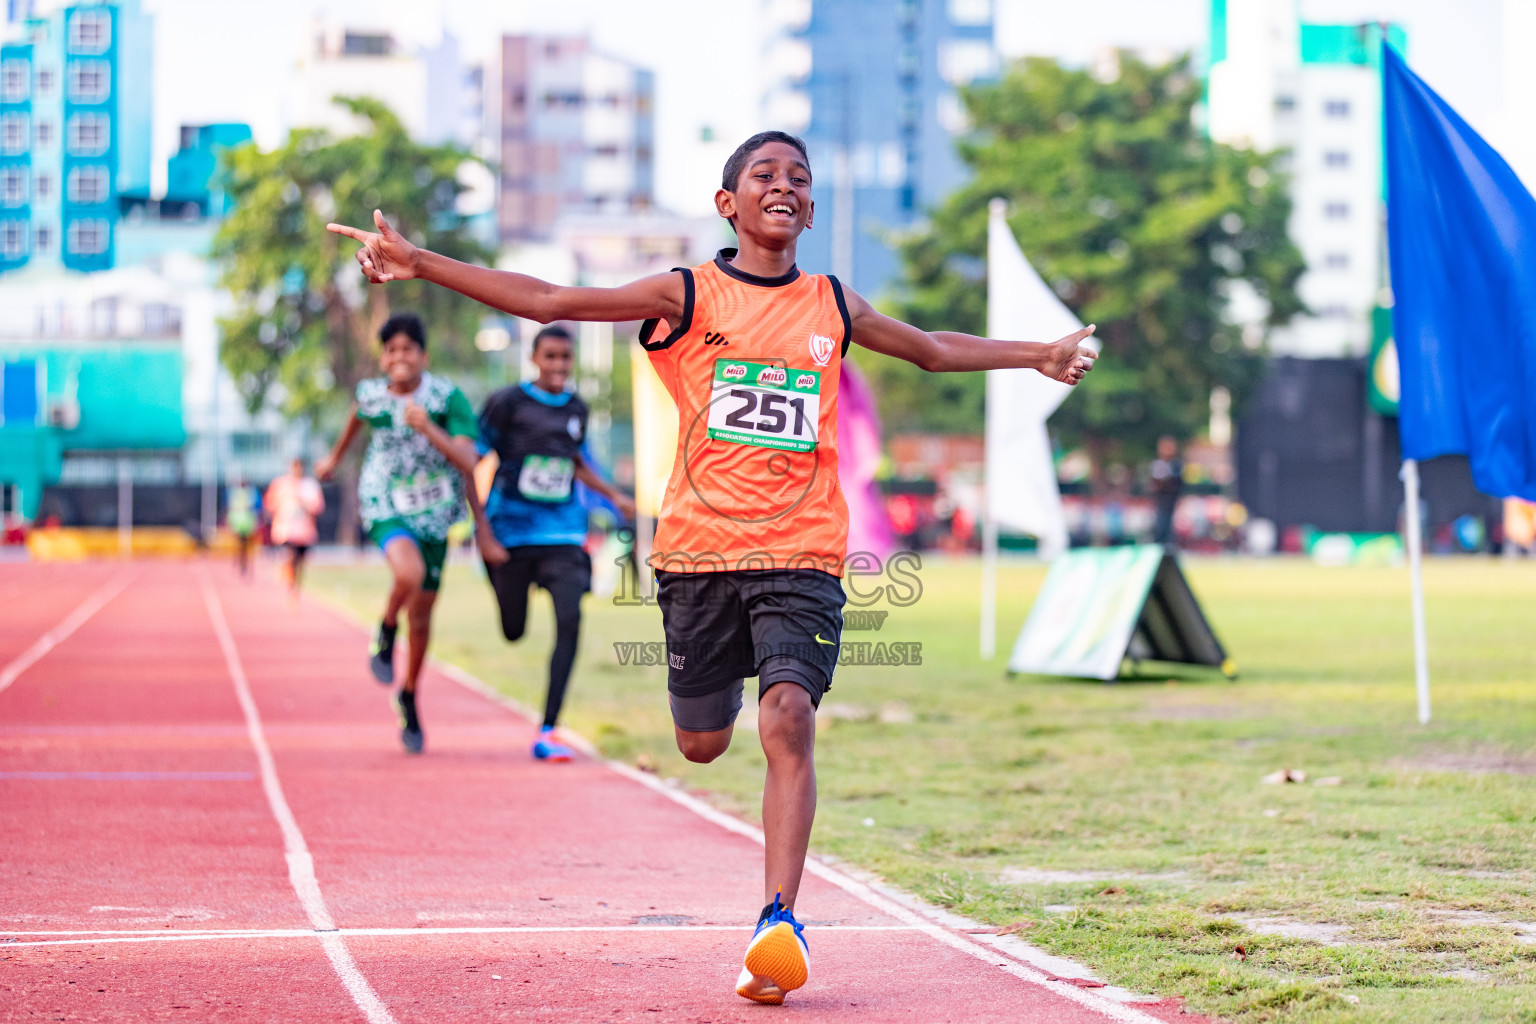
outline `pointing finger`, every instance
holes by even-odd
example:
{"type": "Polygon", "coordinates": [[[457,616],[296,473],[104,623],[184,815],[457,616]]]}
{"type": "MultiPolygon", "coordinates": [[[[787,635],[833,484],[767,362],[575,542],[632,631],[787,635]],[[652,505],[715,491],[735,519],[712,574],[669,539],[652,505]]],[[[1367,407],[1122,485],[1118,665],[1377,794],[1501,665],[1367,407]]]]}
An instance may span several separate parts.
{"type": "Polygon", "coordinates": [[[346,236],[360,242],[367,243],[370,233],[345,225],[333,222],[326,225],[328,231],[346,236]]]}

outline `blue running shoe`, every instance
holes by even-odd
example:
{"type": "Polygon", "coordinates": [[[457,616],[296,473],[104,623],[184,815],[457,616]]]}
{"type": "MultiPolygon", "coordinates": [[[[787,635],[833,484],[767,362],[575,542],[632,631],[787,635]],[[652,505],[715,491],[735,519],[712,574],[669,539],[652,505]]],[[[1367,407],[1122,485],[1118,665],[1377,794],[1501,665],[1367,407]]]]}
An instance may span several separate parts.
{"type": "Polygon", "coordinates": [[[574,752],[571,748],[555,740],[553,727],[546,726],[541,728],[539,737],[532,748],[533,757],[539,760],[557,762],[567,762],[573,760],[574,752]]]}
{"type": "Polygon", "coordinates": [[[417,713],[414,692],[401,690],[395,696],[394,702],[400,717],[402,743],[407,752],[413,754],[421,754],[424,746],[424,736],[417,713]]]}
{"type": "Polygon", "coordinates": [[[808,979],[809,965],[808,947],[803,935],[804,926],[796,921],[791,911],[781,905],[780,895],[776,894],[773,903],[764,909],[744,958],[744,967],[738,979],[736,993],[742,997],[764,1004],[782,1004],[787,993],[804,985],[808,979]]]}
{"type": "Polygon", "coordinates": [[[394,648],[397,629],[381,623],[375,641],[371,648],[369,662],[370,670],[377,682],[384,686],[394,683],[394,648]]]}

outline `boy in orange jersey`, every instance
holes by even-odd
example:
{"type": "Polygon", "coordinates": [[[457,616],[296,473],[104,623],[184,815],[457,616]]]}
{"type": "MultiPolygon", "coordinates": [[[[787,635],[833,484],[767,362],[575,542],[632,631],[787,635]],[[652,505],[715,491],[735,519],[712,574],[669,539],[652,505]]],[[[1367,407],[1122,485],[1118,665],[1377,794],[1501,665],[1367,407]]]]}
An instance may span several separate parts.
{"type": "Polygon", "coordinates": [[[795,266],[796,239],[812,225],[811,171],[803,142],[784,132],[763,132],[749,139],[727,160],[716,210],[731,223],[739,242],[702,266],[654,275],[617,288],[559,287],[527,276],[465,265],[411,245],[375,210],[376,233],[334,224],[329,228],[363,243],[356,259],[372,283],[422,277],[508,313],[533,320],[646,321],[640,339],[679,409],[679,446],[657,527],[652,558],[669,652],[669,695],[679,749],[689,760],[709,763],[729,747],[747,676],[759,677],[759,735],[768,764],[763,797],[766,905],[747,950],[736,993],[755,1002],[777,1003],[808,979],[809,950],[793,913],[815,810],[814,714],[837,663],[844,597],[840,579],[847,541],[847,510],[837,484],[837,370],[851,342],[934,371],[1025,367],[1074,385],[1090,370],[1096,354],[1080,345],[1092,326],[1050,343],[993,340],[949,332],[926,332],[883,315],[831,276],[805,274],[795,266]]]}

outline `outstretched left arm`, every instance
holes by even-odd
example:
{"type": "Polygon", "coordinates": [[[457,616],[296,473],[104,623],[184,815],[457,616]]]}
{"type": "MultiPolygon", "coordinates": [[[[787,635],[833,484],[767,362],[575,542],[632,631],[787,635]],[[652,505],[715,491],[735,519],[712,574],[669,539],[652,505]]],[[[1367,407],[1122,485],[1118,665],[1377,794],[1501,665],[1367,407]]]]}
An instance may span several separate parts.
{"type": "Polygon", "coordinates": [[[927,332],[879,313],[862,297],[849,290],[847,296],[854,343],[877,352],[906,360],[929,372],[958,372],[1007,368],[1035,369],[1050,378],[1071,385],[1077,384],[1092,367],[1098,353],[1080,343],[1095,331],[1094,324],[1052,342],[1009,341],[984,338],[955,332],[927,332]]]}

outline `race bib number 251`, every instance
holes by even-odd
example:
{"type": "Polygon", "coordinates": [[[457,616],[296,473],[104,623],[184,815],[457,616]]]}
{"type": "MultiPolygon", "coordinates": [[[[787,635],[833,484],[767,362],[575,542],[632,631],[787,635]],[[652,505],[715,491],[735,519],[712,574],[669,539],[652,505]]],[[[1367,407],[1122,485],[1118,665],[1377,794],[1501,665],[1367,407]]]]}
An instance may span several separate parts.
{"type": "Polygon", "coordinates": [[[746,361],[721,359],[716,361],[707,425],[709,438],[788,451],[809,452],[816,448],[820,395],[820,372],[746,361]]]}

